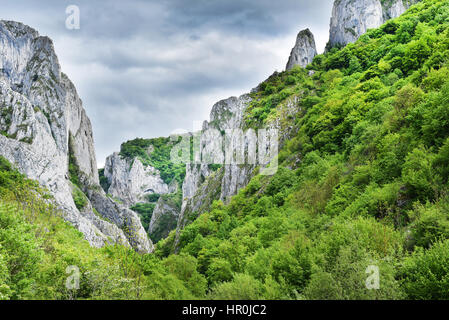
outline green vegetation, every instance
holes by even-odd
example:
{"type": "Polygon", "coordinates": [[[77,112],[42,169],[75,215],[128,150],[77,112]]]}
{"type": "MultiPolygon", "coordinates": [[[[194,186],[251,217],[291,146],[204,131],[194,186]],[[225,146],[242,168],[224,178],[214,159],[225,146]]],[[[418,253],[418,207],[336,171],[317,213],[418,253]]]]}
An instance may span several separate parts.
{"type": "Polygon", "coordinates": [[[190,257],[184,258],[176,256],[161,260],[152,255],[142,255],[119,245],[110,246],[100,249],[92,248],[79,232],[61,218],[61,213],[51,202],[51,197],[33,181],[27,179],[15,170],[4,158],[0,157],[0,300],[9,299],[191,299],[204,296],[206,288],[206,279],[196,271],[196,259],[190,257]],[[79,290],[66,288],[66,282],[71,273],[66,273],[68,266],[76,266],[80,272],[79,290]]]}
{"type": "Polygon", "coordinates": [[[69,179],[72,183],[74,185],[78,187],[79,188],[81,188],[80,175],[80,171],[77,163],[76,162],[76,158],[74,154],[73,147],[73,141],[74,137],[70,134],[69,135],[69,153],[68,151],[69,157],[69,179]]]}
{"type": "Polygon", "coordinates": [[[85,194],[75,185],[73,185],[72,194],[73,199],[76,206],[78,210],[80,210],[84,209],[88,202],[88,200],[85,194]]]}
{"type": "MultiPolygon", "coordinates": [[[[178,253],[197,258],[199,272],[207,278],[209,289],[208,297],[222,299],[449,299],[448,283],[449,271],[449,169],[449,1],[426,0],[415,6],[404,15],[362,36],[358,42],[316,57],[306,71],[300,68],[276,74],[260,85],[245,116],[247,127],[259,127],[279,116],[279,106],[292,97],[297,97],[296,114],[283,120],[296,127],[295,134],[286,142],[279,155],[280,166],[274,177],[257,176],[226,205],[216,201],[210,212],[201,215],[180,233],[178,253]],[[367,267],[374,265],[380,269],[380,290],[368,290],[365,285],[367,267]],[[316,72],[310,77],[309,70],[316,72]]],[[[158,243],[156,254],[160,257],[171,256],[175,235],[173,231],[168,238],[158,243]]]]}
{"type": "Polygon", "coordinates": [[[104,172],[104,168],[98,170],[99,176],[100,185],[107,194],[110,186],[110,184],[107,178],[105,177],[104,172]]]}
{"type": "Polygon", "coordinates": [[[176,180],[181,185],[185,176],[185,164],[173,164],[170,160],[170,153],[174,145],[181,141],[173,142],[168,138],[142,139],[137,137],[137,139],[125,142],[121,146],[120,155],[129,159],[132,160],[137,157],[144,165],[148,165],[153,167],[159,171],[162,179],[166,184],[170,184],[172,180],[176,180]]]}
{"type": "Polygon", "coordinates": [[[147,201],[149,202],[153,202],[153,203],[158,201],[160,197],[160,194],[153,193],[153,194],[148,195],[146,198],[147,201]]]}
{"type": "Polygon", "coordinates": [[[152,215],[153,212],[156,205],[153,203],[137,203],[137,204],[131,207],[130,209],[136,212],[139,216],[141,220],[143,226],[145,230],[148,230],[152,215]]]}
{"type": "MultiPolygon", "coordinates": [[[[159,241],[155,254],[141,255],[120,246],[108,246],[102,249],[91,248],[78,232],[62,220],[43,190],[13,169],[4,159],[0,158],[0,298],[5,299],[193,299],[197,298],[228,299],[449,299],[449,77],[449,1],[425,0],[402,16],[363,36],[354,44],[317,56],[307,70],[298,68],[275,75],[259,86],[245,117],[248,128],[262,126],[279,116],[280,108],[289,98],[297,98],[294,113],[280,120],[283,127],[293,127],[279,154],[279,168],[274,176],[257,175],[226,205],[216,200],[209,211],[197,217],[194,212],[188,214],[195,218],[180,232],[177,254],[173,254],[176,232],[172,231],[166,239],[159,241]],[[82,273],[80,290],[65,289],[66,266],[77,265],[82,273]],[[380,288],[372,291],[366,288],[367,270],[371,265],[379,268],[380,288]]],[[[121,155],[131,158],[136,156],[164,173],[165,180],[180,179],[182,169],[167,164],[170,145],[166,139],[148,140],[139,139],[123,144],[121,155]],[[154,148],[148,156],[150,145],[154,148]]],[[[207,191],[213,192],[219,189],[211,186],[207,191]]]]}

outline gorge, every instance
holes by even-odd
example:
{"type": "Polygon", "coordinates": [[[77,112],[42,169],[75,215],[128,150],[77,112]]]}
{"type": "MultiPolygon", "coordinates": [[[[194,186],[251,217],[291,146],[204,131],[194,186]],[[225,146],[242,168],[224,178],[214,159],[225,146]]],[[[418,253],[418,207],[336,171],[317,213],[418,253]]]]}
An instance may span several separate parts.
{"type": "Polygon", "coordinates": [[[212,106],[209,120],[203,122],[201,130],[162,138],[139,138],[125,142],[105,160],[105,167],[98,171],[91,124],[73,84],[61,70],[52,41],[26,25],[8,20],[0,22],[0,299],[242,299],[295,300],[348,299],[447,299],[449,236],[448,219],[449,147],[449,1],[335,0],[330,25],[329,42],[324,53],[318,53],[313,33],[308,29],[298,33],[284,72],[276,72],[245,94],[218,101],[212,106]],[[199,161],[218,148],[224,151],[218,160],[243,153],[245,159],[257,148],[257,155],[277,144],[276,171],[269,175],[262,174],[266,163],[231,164],[199,161]],[[380,269],[382,287],[375,291],[365,287],[366,271],[371,265],[380,269]],[[264,129],[276,129],[278,140],[267,142],[261,150],[254,146],[254,135],[264,129]],[[79,290],[66,289],[66,269],[77,265],[82,276],[79,290]],[[188,163],[171,162],[180,145],[199,147],[187,153],[188,163]],[[220,144],[229,129],[238,129],[244,134],[230,142],[236,148],[226,149],[220,144]]]}

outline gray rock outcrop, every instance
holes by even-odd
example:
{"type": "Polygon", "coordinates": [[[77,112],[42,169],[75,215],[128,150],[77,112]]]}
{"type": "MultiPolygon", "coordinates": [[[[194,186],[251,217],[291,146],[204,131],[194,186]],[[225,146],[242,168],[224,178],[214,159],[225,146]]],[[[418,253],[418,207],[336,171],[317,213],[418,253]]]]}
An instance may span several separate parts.
{"type": "Polygon", "coordinates": [[[229,141],[238,149],[246,156],[253,145],[254,141],[251,131],[244,131],[244,114],[246,109],[251,101],[250,95],[246,94],[239,97],[233,97],[217,102],[212,108],[209,121],[205,121],[201,132],[191,134],[198,137],[198,148],[195,153],[195,163],[186,165],[186,176],[182,187],[183,193],[183,202],[177,225],[177,237],[174,244],[176,248],[179,238],[179,233],[186,225],[190,223],[200,214],[207,211],[215,200],[221,200],[225,203],[251,180],[255,164],[233,164],[226,161],[227,153],[224,147],[225,141],[223,135],[226,130],[242,130],[243,136],[237,141],[229,141]],[[211,169],[210,164],[224,164],[215,170],[211,169]],[[205,158],[212,161],[204,161],[205,158]]]}
{"type": "Polygon", "coordinates": [[[390,19],[398,17],[404,13],[410,6],[420,1],[418,0],[394,0],[381,2],[380,0],[336,0],[334,3],[330,25],[330,35],[329,44],[331,47],[339,45],[343,46],[354,42],[369,29],[377,28],[390,19]]]}
{"type": "Polygon", "coordinates": [[[176,228],[179,215],[180,209],[179,205],[173,200],[169,198],[161,197],[158,201],[154,210],[152,216],[149,226],[148,232],[152,240],[156,242],[163,238],[167,237],[170,231],[176,228]]]}
{"type": "MultiPolygon", "coordinates": [[[[150,216],[148,235],[154,243],[167,236],[169,232],[175,228],[178,217],[181,207],[181,193],[180,188],[176,179],[173,179],[168,185],[161,177],[161,173],[155,168],[150,165],[142,163],[138,156],[133,158],[123,156],[116,152],[106,159],[104,171],[104,176],[107,181],[105,188],[108,196],[113,198],[122,203],[126,207],[131,210],[136,210],[142,219],[148,219],[149,214],[150,216]],[[152,204],[156,207],[150,212],[152,204]],[[145,208],[143,213],[139,208],[145,208]]],[[[146,151],[150,159],[155,150],[155,146],[151,144],[146,151]]],[[[167,141],[170,144],[174,142],[167,141]]]]}
{"type": "Polygon", "coordinates": [[[131,245],[139,251],[148,252],[152,251],[152,246],[136,214],[114,203],[100,188],[91,125],[73,84],[62,72],[51,40],[47,37],[39,36],[38,32],[23,24],[9,21],[0,21],[0,154],[6,158],[28,177],[36,180],[50,191],[64,214],[64,218],[75,226],[93,246],[100,247],[108,243],[122,243],[127,246],[131,245]],[[78,209],[71,194],[77,187],[87,195],[87,205],[78,209]],[[70,180],[69,163],[75,170],[79,185],[75,187],[70,180]],[[114,223],[107,221],[105,217],[114,223]]]}
{"type": "Polygon", "coordinates": [[[316,46],[314,37],[312,33],[309,29],[305,29],[307,30],[300,31],[297,36],[295,45],[292,50],[285,70],[291,70],[294,66],[298,65],[304,68],[313,61],[313,59],[317,54],[316,46]]]}
{"type": "Polygon", "coordinates": [[[115,153],[106,159],[104,173],[110,185],[107,191],[108,194],[119,199],[124,202],[124,204],[130,207],[139,202],[145,202],[145,197],[151,194],[166,194],[171,192],[170,188],[162,179],[158,171],[154,168],[150,166],[144,166],[140,160],[136,158],[132,160],[126,159],[122,157],[117,153],[115,153]]]}

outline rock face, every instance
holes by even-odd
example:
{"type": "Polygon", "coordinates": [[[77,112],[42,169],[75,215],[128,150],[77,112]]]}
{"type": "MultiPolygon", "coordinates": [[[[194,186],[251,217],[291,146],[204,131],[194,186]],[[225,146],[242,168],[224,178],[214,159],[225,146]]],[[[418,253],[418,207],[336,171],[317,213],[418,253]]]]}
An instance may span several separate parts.
{"type": "MultiPolygon", "coordinates": [[[[153,241],[156,242],[167,236],[169,232],[175,228],[181,206],[181,201],[182,194],[177,180],[173,178],[168,184],[162,179],[161,174],[158,170],[150,165],[144,163],[137,157],[124,156],[119,153],[114,153],[106,159],[104,171],[104,177],[107,182],[103,186],[109,197],[115,198],[128,208],[136,211],[140,216],[143,222],[149,224],[148,234],[153,241]]],[[[144,150],[151,160],[153,152],[157,152],[155,145],[151,144],[144,150]]],[[[173,142],[168,139],[165,146],[172,146],[173,142]]]]}
{"type": "MultiPolygon", "coordinates": [[[[107,194],[120,200],[129,208],[137,203],[148,203],[147,196],[151,194],[157,194],[161,195],[152,213],[148,231],[151,239],[157,241],[167,236],[169,232],[175,228],[179,230],[201,213],[209,209],[214,200],[221,200],[226,202],[250,181],[255,165],[225,164],[225,153],[215,151],[222,150],[224,142],[223,134],[226,130],[237,129],[243,129],[243,119],[244,113],[251,99],[250,95],[246,94],[239,97],[233,97],[217,102],[212,108],[209,122],[205,121],[201,132],[187,134],[186,138],[195,137],[197,148],[194,157],[194,163],[186,165],[186,172],[182,187],[182,195],[178,193],[178,184],[174,181],[169,185],[165,184],[156,169],[145,165],[138,158],[127,159],[115,153],[106,159],[104,173],[108,183],[107,194]]],[[[241,142],[244,146],[241,152],[248,153],[248,150],[256,148],[250,132],[245,132],[242,142],[236,138],[231,142],[237,149],[241,142]]],[[[151,157],[151,149],[147,154],[151,157]]]]}
{"type": "MultiPolygon", "coordinates": [[[[196,163],[186,165],[186,175],[183,184],[183,200],[177,226],[177,231],[174,243],[174,252],[178,249],[180,230],[193,221],[201,214],[208,211],[215,200],[220,200],[226,203],[243,188],[247,186],[251,179],[256,173],[256,166],[261,165],[259,158],[256,165],[250,159],[250,155],[257,149],[258,156],[261,146],[268,149],[280,146],[290,138],[296,135],[289,121],[296,115],[302,112],[301,101],[304,97],[304,93],[299,93],[278,105],[276,115],[267,121],[265,129],[278,131],[278,136],[273,140],[268,140],[261,144],[260,131],[258,133],[257,145],[255,145],[255,131],[245,128],[244,118],[246,111],[252,100],[251,94],[245,94],[237,98],[233,97],[216,103],[212,109],[209,122],[205,121],[201,132],[190,134],[194,137],[198,137],[198,149],[195,155],[196,163]],[[237,139],[230,139],[231,148],[227,149],[224,142],[223,155],[215,155],[211,150],[216,150],[220,135],[232,129],[241,129],[242,135],[237,139]],[[228,149],[233,153],[241,153],[244,159],[243,164],[232,164],[227,159],[229,155],[228,149]],[[215,169],[206,163],[202,163],[199,159],[210,158],[210,154],[214,154],[213,158],[219,163],[224,160],[225,164],[215,169]]],[[[272,160],[272,155],[267,160],[264,164],[272,160]]],[[[276,77],[278,73],[274,73],[271,77],[276,77]]]]}
{"type": "Polygon", "coordinates": [[[118,153],[115,153],[106,159],[104,174],[110,184],[110,186],[107,193],[121,200],[128,206],[132,206],[139,202],[144,202],[146,196],[153,194],[166,194],[171,191],[169,187],[162,179],[158,171],[154,168],[150,166],[144,166],[140,160],[136,158],[132,160],[122,158],[118,153]]]}
{"type": "Polygon", "coordinates": [[[317,54],[316,46],[314,37],[312,33],[309,29],[305,29],[307,30],[300,31],[297,36],[296,43],[291,52],[289,60],[286,67],[286,70],[291,70],[294,66],[298,65],[304,68],[313,61],[313,59],[317,54]]]}
{"type": "Polygon", "coordinates": [[[252,176],[255,165],[250,163],[244,158],[244,164],[234,164],[226,160],[228,156],[224,147],[226,143],[222,133],[231,130],[242,130],[243,135],[235,141],[228,141],[236,147],[230,150],[240,149],[243,155],[247,155],[253,147],[255,151],[254,138],[249,131],[243,132],[243,119],[244,113],[251,100],[250,95],[246,94],[239,97],[233,97],[217,102],[212,108],[209,122],[205,121],[201,132],[192,134],[198,137],[198,148],[195,153],[195,163],[186,165],[186,175],[183,185],[183,202],[177,225],[177,237],[175,241],[175,251],[179,238],[179,231],[201,214],[209,209],[213,201],[220,200],[226,203],[242,188],[246,186],[252,176]],[[214,170],[210,164],[224,164],[214,170]],[[221,153],[216,153],[215,150],[225,150],[221,153]]]}
{"type": "MultiPolygon", "coordinates": [[[[249,95],[245,94],[239,97],[232,97],[218,102],[212,108],[209,122],[205,121],[203,127],[200,137],[199,149],[196,155],[196,161],[201,164],[187,166],[186,178],[183,185],[183,199],[189,199],[193,198],[199,186],[212,172],[209,168],[208,163],[204,163],[204,158],[212,154],[214,158],[209,164],[225,164],[226,152],[216,154],[214,151],[221,148],[216,144],[221,141],[224,146],[225,142],[221,134],[227,130],[243,130],[243,118],[244,112],[251,100],[249,95]]],[[[226,163],[220,170],[223,171],[223,179],[221,183],[219,199],[225,202],[241,188],[245,185],[243,176],[246,176],[246,169],[242,165],[226,163]]],[[[242,141],[232,141],[237,149],[241,142],[245,145],[242,150],[247,152],[250,137],[245,133],[242,141]]]]}
{"type": "Polygon", "coordinates": [[[389,1],[371,0],[336,0],[334,3],[330,25],[330,34],[329,45],[332,47],[338,45],[346,45],[355,41],[369,29],[377,28],[390,19],[398,17],[404,13],[410,6],[420,1],[418,0],[393,0],[389,1]]]}
{"type": "Polygon", "coordinates": [[[390,19],[393,19],[400,16],[401,15],[411,6],[421,1],[422,0],[394,0],[392,1],[388,1],[383,4],[383,12],[384,22],[385,22],[390,19]]]}
{"type": "MultiPolygon", "coordinates": [[[[204,129],[216,128],[221,131],[225,130],[244,129],[243,122],[243,116],[245,111],[251,100],[249,94],[245,94],[237,98],[233,97],[219,102],[213,106],[210,118],[210,122],[204,124],[204,129]],[[224,114],[229,116],[227,117],[219,116],[224,114]]],[[[249,182],[251,172],[255,166],[250,164],[241,165],[237,164],[225,164],[222,169],[223,175],[221,185],[220,200],[227,203],[233,195],[234,195],[249,182]]],[[[255,142],[250,132],[246,131],[241,141],[235,140],[230,142],[236,147],[231,149],[241,148],[244,154],[248,154],[248,151],[256,147],[253,143],[255,142]]],[[[248,159],[244,159],[246,164],[248,159]]],[[[223,155],[227,156],[226,151],[223,155]]]]}
{"type": "Polygon", "coordinates": [[[151,252],[153,247],[135,213],[115,203],[104,194],[99,183],[91,125],[73,84],[61,71],[52,42],[48,37],[39,36],[38,32],[20,23],[0,20],[0,133],[0,154],[6,158],[28,177],[36,180],[53,194],[56,202],[64,213],[66,219],[82,232],[91,245],[100,247],[108,243],[117,242],[132,246],[141,252],[151,252]],[[82,208],[77,208],[73,200],[72,191],[77,188],[81,189],[89,199],[88,204],[82,208]],[[70,181],[69,162],[75,171],[80,184],[76,187],[70,181]],[[114,223],[106,221],[105,217],[114,223]]]}
{"type": "Polygon", "coordinates": [[[179,215],[180,211],[180,206],[171,199],[166,199],[165,197],[161,197],[158,201],[154,210],[152,216],[149,226],[148,232],[151,238],[156,242],[163,238],[167,237],[170,231],[176,228],[179,215]]]}

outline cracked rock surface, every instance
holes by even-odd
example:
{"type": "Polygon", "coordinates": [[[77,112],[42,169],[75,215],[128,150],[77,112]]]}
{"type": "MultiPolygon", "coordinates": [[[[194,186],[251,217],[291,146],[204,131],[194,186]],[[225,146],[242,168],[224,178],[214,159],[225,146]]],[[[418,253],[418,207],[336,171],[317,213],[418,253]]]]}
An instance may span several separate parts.
{"type": "Polygon", "coordinates": [[[83,233],[85,238],[92,246],[100,247],[108,243],[122,243],[142,252],[151,252],[153,247],[135,213],[109,199],[101,189],[99,182],[91,124],[73,84],[61,70],[52,42],[48,37],[39,36],[38,32],[21,23],[9,21],[0,21],[0,153],[29,178],[37,180],[41,185],[49,189],[64,215],[65,219],[83,233]],[[72,197],[72,190],[76,187],[81,189],[89,199],[85,208],[77,208],[72,197]],[[78,186],[74,186],[69,179],[69,158],[73,159],[77,172],[78,186]]]}

